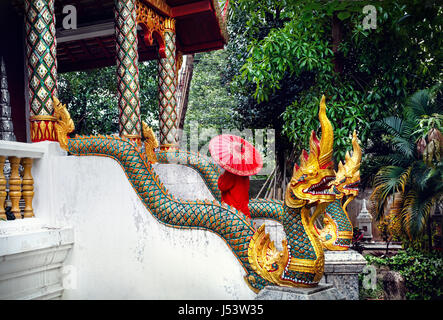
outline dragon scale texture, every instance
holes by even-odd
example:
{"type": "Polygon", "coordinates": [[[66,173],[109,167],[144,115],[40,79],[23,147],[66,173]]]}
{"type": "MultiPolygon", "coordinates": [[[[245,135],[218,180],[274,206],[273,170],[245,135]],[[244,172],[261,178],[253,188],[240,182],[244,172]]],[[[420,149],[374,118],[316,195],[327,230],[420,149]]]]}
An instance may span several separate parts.
{"type": "MultiPolygon", "coordinates": [[[[114,136],[77,136],[67,140],[67,151],[73,155],[80,156],[102,156],[111,158],[118,162],[123,169],[130,183],[144,204],[158,221],[171,227],[180,228],[202,229],[212,231],[221,237],[231,249],[247,273],[248,284],[255,290],[259,290],[272,283],[262,278],[252,269],[248,260],[248,246],[255,232],[253,228],[242,213],[231,207],[216,201],[185,201],[177,199],[168,192],[153,169],[150,163],[146,161],[144,153],[131,141],[125,138],[114,136]]],[[[287,230],[297,230],[297,240],[303,240],[309,247],[309,238],[303,234],[304,227],[300,219],[285,219],[286,224],[293,224],[287,230]]],[[[311,283],[304,273],[292,276],[289,274],[284,277],[294,283],[311,283]]],[[[301,253],[290,249],[291,257],[298,257],[301,253]]]]}

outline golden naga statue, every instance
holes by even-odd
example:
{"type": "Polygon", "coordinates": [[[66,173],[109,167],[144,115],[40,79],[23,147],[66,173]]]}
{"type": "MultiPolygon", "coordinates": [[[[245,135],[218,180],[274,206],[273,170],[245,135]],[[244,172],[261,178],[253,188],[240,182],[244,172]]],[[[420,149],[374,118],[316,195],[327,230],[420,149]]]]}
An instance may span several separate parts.
{"type": "Polygon", "coordinates": [[[362,152],[358,142],[357,134],[354,130],[352,141],[353,151],[352,158],[347,151],[345,158],[346,161],[344,165],[340,160],[335,180],[332,183],[332,190],[336,195],[336,200],[326,208],[324,218],[324,228],[316,230],[321,240],[323,247],[329,250],[338,251],[347,250],[350,246],[352,241],[353,233],[352,225],[346,210],[347,205],[358,195],[358,187],[360,180],[360,173],[359,169],[362,156],[362,152]],[[346,196],[348,197],[344,204],[342,202],[346,196]]]}
{"type": "MultiPolygon", "coordinates": [[[[55,112],[58,121],[57,131],[60,145],[74,155],[95,155],[99,154],[111,157],[120,163],[134,189],[139,195],[151,214],[165,224],[182,228],[201,228],[213,231],[223,238],[247,273],[245,279],[254,291],[263,289],[267,285],[273,284],[281,286],[302,287],[316,286],[322,277],[324,270],[324,254],[322,245],[313,223],[318,215],[330,204],[336,200],[336,193],[330,185],[331,181],[337,180],[332,161],[333,145],[333,128],[326,114],[325,96],[320,102],[319,117],[322,132],[321,141],[317,139],[315,132],[311,134],[309,144],[309,154],[305,150],[301,155],[299,164],[294,166],[293,175],[287,187],[281,220],[288,240],[282,241],[283,251],[278,251],[266,233],[264,225],[257,230],[236,210],[225,206],[216,201],[211,202],[193,201],[182,201],[173,197],[160,182],[159,178],[152,169],[150,162],[156,160],[144,154],[136,145],[124,138],[113,136],[84,136],[68,138],[67,134],[75,129],[65,107],[54,98],[55,112]],[[126,161],[129,155],[132,161],[126,161]]],[[[354,151],[353,157],[347,157],[346,165],[336,173],[345,176],[349,173],[356,177],[355,168],[360,156],[354,151]]],[[[152,131],[144,124],[143,133],[146,152],[153,151],[158,144],[152,131]]],[[[281,203],[272,202],[267,205],[275,206],[276,210],[281,209],[281,203]]],[[[336,188],[351,189],[352,183],[336,188]]]]}
{"type": "Polygon", "coordinates": [[[67,143],[68,141],[68,134],[74,131],[75,127],[73,122],[68,111],[67,110],[66,106],[61,103],[57,97],[53,97],[54,115],[58,121],[54,124],[57,135],[60,147],[67,151],[68,151],[67,143]]]}
{"type": "Polygon", "coordinates": [[[145,153],[147,157],[147,160],[152,163],[157,163],[157,157],[155,151],[155,149],[159,147],[159,144],[152,129],[143,121],[142,122],[142,132],[144,141],[145,153]]]}
{"type": "Polygon", "coordinates": [[[249,244],[249,261],[253,269],[263,278],[279,286],[288,286],[303,287],[316,286],[322,277],[324,269],[324,253],[313,223],[315,219],[325,208],[328,204],[335,200],[335,193],[330,190],[329,184],[335,177],[332,160],[333,146],[333,128],[326,115],[325,97],[323,96],[320,104],[319,117],[322,133],[321,142],[317,138],[313,130],[310,139],[310,153],[303,151],[300,160],[300,165],[295,165],[293,175],[287,187],[285,196],[283,225],[287,238],[282,244],[283,252],[276,251],[274,244],[265,233],[264,226],[260,227],[249,244]],[[317,207],[311,217],[311,207],[317,207]]]}

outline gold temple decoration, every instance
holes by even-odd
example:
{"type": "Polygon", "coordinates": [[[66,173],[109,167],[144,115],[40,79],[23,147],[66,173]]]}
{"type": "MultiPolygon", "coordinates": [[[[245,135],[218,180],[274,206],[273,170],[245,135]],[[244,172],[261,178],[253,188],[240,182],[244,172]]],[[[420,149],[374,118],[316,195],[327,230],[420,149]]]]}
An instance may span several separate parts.
{"type": "Polygon", "coordinates": [[[291,282],[283,279],[281,279],[289,260],[289,254],[286,240],[282,240],[283,251],[278,251],[275,247],[274,242],[270,240],[270,236],[265,231],[265,226],[263,223],[253,236],[249,244],[248,251],[248,259],[252,269],[259,275],[265,279],[279,286],[291,286],[291,282]]]}
{"type": "Polygon", "coordinates": [[[149,41],[147,42],[152,45],[153,43],[153,35],[156,33],[163,38],[163,35],[165,31],[165,17],[158,14],[153,10],[147,6],[141,1],[136,1],[136,20],[137,24],[140,24],[146,28],[147,33],[147,37],[144,39],[149,41]]]}
{"type": "MultiPolygon", "coordinates": [[[[359,169],[362,156],[362,151],[359,145],[356,132],[354,129],[352,141],[353,151],[352,158],[347,151],[345,158],[346,161],[344,165],[341,161],[339,162],[335,180],[331,183],[332,189],[336,194],[336,199],[341,199],[345,196],[349,197],[342,206],[343,213],[348,217],[346,209],[347,205],[358,195],[358,184],[360,181],[360,173],[359,169]]],[[[318,234],[325,249],[337,251],[340,250],[346,250],[349,248],[334,245],[337,239],[352,239],[353,235],[353,230],[338,230],[337,224],[330,215],[325,215],[323,222],[323,229],[318,230],[318,234]]]]}
{"type": "Polygon", "coordinates": [[[0,156],[0,219],[5,219],[6,221],[7,217],[5,211],[5,202],[7,194],[6,191],[6,183],[7,183],[6,179],[4,175],[4,171],[3,170],[6,159],[6,157],[4,156],[0,156]]]}
{"type": "MultiPolygon", "coordinates": [[[[163,0],[142,0],[145,2],[149,3],[152,7],[156,9],[162,13],[169,16],[172,16],[172,11],[170,6],[163,0]]],[[[141,3],[143,4],[141,0],[138,0],[137,3],[141,3]]]]}
{"type": "Polygon", "coordinates": [[[34,181],[32,176],[31,171],[33,160],[32,158],[23,158],[21,161],[23,168],[22,192],[22,196],[25,202],[24,214],[24,218],[34,217],[34,214],[32,206],[32,202],[34,195],[34,181]]]}
{"type": "Polygon", "coordinates": [[[331,123],[327,117],[326,112],[325,96],[323,95],[321,99],[319,113],[319,120],[321,124],[321,128],[322,134],[320,144],[319,166],[322,168],[333,164],[331,163],[333,152],[333,128],[331,123]]]}
{"type": "MultiPolygon", "coordinates": [[[[295,254],[290,254],[286,242],[283,242],[283,252],[277,252],[271,243],[268,236],[264,234],[264,229],[259,229],[253,237],[249,245],[248,255],[251,266],[260,276],[277,285],[282,286],[313,287],[317,285],[324,272],[324,252],[313,222],[329,203],[335,200],[335,193],[329,190],[329,183],[335,179],[332,160],[333,148],[333,128],[326,114],[325,96],[323,96],[320,103],[319,114],[322,135],[320,142],[313,130],[309,142],[309,153],[303,151],[300,160],[300,165],[295,165],[293,175],[286,190],[285,199],[285,215],[291,214],[300,215],[299,223],[301,223],[313,251],[308,256],[303,250],[295,254]],[[285,278],[285,271],[296,273],[313,275],[313,279],[309,281],[302,280],[296,283],[285,278]],[[316,209],[311,217],[310,205],[315,205],[316,209]]],[[[288,234],[288,237],[301,236],[288,234]]]]}
{"type": "Polygon", "coordinates": [[[335,200],[335,195],[331,192],[327,191],[321,192],[310,192],[311,186],[331,181],[336,177],[332,167],[333,139],[334,138],[332,125],[327,117],[326,113],[325,96],[323,95],[321,101],[318,115],[321,126],[321,140],[319,141],[314,131],[312,131],[309,142],[310,149],[309,154],[303,150],[300,160],[300,165],[295,164],[292,177],[287,187],[285,195],[285,203],[288,207],[299,208],[304,206],[309,203],[322,202],[331,202],[335,200]]]}
{"type": "Polygon", "coordinates": [[[124,134],[120,136],[123,137],[133,142],[138,146],[141,146],[141,136],[137,134],[124,134]]]}
{"type": "MultiPolygon", "coordinates": [[[[352,141],[353,151],[352,158],[347,150],[345,157],[345,164],[343,165],[341,161],[339,163],[335,181],[332,183],[339,193],[336,197],[341,198],[344,196],[351,196],[353,200],[353,198],[358,195],[358,189],[356,185],[360,180],[360,172],[359,170],[362,156],[362,152],[358,142],[356,131],[354,129],[352,141]]],[[[344,208],[346,208],[346,205],[351,201],[346,201],[344,208]]]]}
{"type": "Polygon", "coordinates": [[[53,125],[56,120],[56,118],[52,116],[48,115],[36,115],[30,117],[30,131],[31,141],[36,142],[48,140],[51,141],[57,141],[56,137],[56,133],[54,130],[54,125],[53,125]]]}
{"type": "Polygon", "coordinates": [[[157,140],[153,131],[143,120],[142,123],[142,132],[144,140],[145,151],[147,158],[148,161],[152,163],[156,163],[157,162],[157,158],[154,149],[158,148],[159,146],[158,140],[157,140]]]}
{"type": "Polygon", "coordinates": [[[54,107],[54,114],[57,120],[55,124],[55,129],[60,146],[62,148],[68,152],[67,141],[68,143],[68,134],[72,132],[75,128],[74,124],[66,107],[66,105],[64,105],[55,97],[53,97],[54,107]]]}
{"type": "Polygon", "coordinates": [[[171,31],[175,32],[175,24],[176,20],[173,18],[166,17],[164,20],[164,24],[165,30],[171,31]]]}
{"type": "Polygon", "coordinates": [[[22,194],[21,191],[21,186],[22,182],[19,173],[20,158],[12,156],[11,155],[8,159],[10,163],[11,169],[11,173],[9,181],[9,195],[12,205],[11,211],[14,215],[16,219],[22,219],[19,203],[22,194]]]}

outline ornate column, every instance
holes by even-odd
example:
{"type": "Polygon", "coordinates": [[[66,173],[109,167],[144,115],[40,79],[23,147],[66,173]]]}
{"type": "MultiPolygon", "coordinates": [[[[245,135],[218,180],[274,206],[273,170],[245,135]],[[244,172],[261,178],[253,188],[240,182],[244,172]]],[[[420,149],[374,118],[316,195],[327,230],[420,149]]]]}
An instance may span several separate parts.
{"type": "Polygon", "coordinates": [[[139,88],[138,51],[136,13],[136,0],[115,0],[115,21],[117,64],[118,94],[119,116],[119,134],[132,140],[141,146],[141,124],[140,111],[139,88]]]}
{"type": "Polygon", "coordinates": [[[57,141],[56,133],[53,125],[56,119],[53,116],[53,102],[52,97],[57,95],[57,72],[56,47],[54,5],[54,0],[25,0],[26,57],[28,73],[28,81],[30,110],[31,142],[37,142],[46,140],[53,141],[57,141]]]}
{"type": "Polygon", "coordinates": [[[22,192],[22,196],[25,202],[24,215],[23,213],[24,218],[34,217],[33,207],[32,206],[32,202],[34,195],[34,181],[31,172],[33,162],[33,158],[22,158],[21,163],[23,167],[22,192]]]}
{"type": "Polygon", "coordinates": [[[12,156],[8,157],[11,167],[11,175],[9,181],[9,197],[11,201],[12,205],[11,211],[14,215],[16,219],[22,219],[21,210],[20,212],[19,202],[21,198],[22,194],[21,190],[22,180],[19,173],[20,158],[12,156]]]}
{"type": "Polygon", "coordinates": [[[165,18],[164,24],[165,58],[159,58],[159,102],[160,124],[160,149],[167,149],[176,146],[177,142],[177,115],[176,111],[177,103],[176,95],[177,79],[176,41],[175,26],[175,19],[169,18],[165,18]]]}

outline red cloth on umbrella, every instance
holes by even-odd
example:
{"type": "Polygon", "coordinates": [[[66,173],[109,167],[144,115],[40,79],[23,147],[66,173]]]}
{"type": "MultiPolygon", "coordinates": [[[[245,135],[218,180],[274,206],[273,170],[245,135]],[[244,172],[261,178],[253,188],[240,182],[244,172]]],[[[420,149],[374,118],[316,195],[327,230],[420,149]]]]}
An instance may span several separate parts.
{"type": "Polygon", "coordinates": [[[222,201],[242,212],[249,218],[251,218],[248,206],[249,200],[249,192],[250,182],[248,176],[241,176],[233,174],[226,170],[218,179],[218,186],[221,192],[222,201]]]}
{"type": "Polygon", "coordinates": [[[230,172],[242,176],[249,176],[257,174],[263,166],[263,161],[258,151],[248,142],[240,137],[233,135],[223,134],[212,138],[209,144],[209,149],[212,157],[221,167],[230,172]]]}

